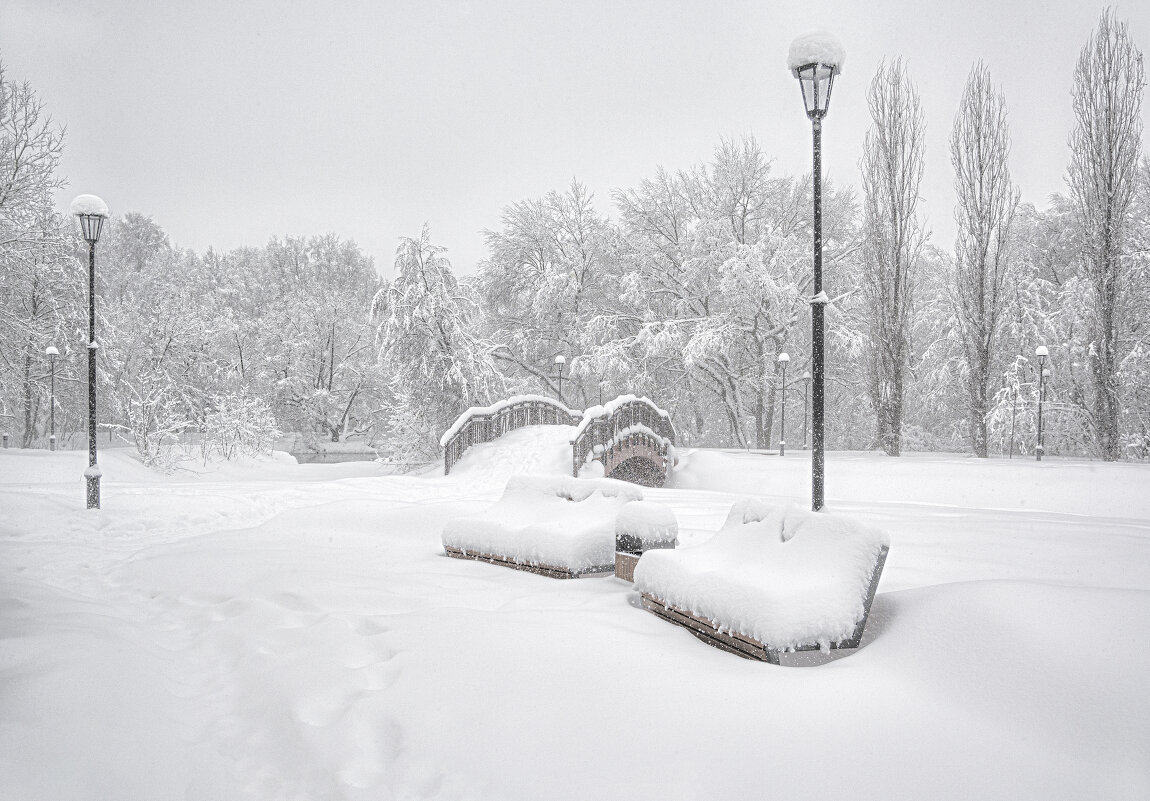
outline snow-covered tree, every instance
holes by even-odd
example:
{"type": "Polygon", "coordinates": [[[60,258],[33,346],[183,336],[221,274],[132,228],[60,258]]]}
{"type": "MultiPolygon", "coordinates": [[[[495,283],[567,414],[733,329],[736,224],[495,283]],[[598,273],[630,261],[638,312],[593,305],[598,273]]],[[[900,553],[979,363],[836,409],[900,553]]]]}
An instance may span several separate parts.
{"type": "Polygon", "coordinates": [[[1010,230],[1020,195],[1011,180],[1008,162],[1010,147],[1005,98],[992,86],[989,69],[981,61],[971,69],[950,138],[951,163],[955,173],[957,235],[952,288],[956,320],[966,372],[970,444],[975,456],[988,457],[986,417],[989,410],[989,392],[994,364],[998,356],[1000,322],[1007,299],[1010,230]]]}
{"type": "MultiPolygon", "coordinates": [[[[591,347],[589,323],[594,317],[612,312],[618,305],[618,279],[615,261],[615,230],[593,207],[593,196],[576,180],[565,193],[552,192],[542,199],[517,202],[503,210],[501,229],[485,233],[490,256],[479,265],[478,286],[491,329],[491,338],[498,346],[494,353],[518,392],[555,391],[554,356],[579,357],[591,347]]],[[[564,397],[576,406],[591,402],[599,378],[583,371],[571,374],[564,397]]]]}
{"type": "MultiPolygon", "coordinates": [[[[275,395],[284,421],[306,431],[320,429],[334,442],[347,431],[371,429],[371,410],[378,405],[379,385],[375,365],[374,329],[370,317],[371,302],[382,286],[371,259],[365,256],[354,242],[329,235],[304,239],[272,240],[266,248],[266,276],[274,291],[260,310],[259,337],[251,354],[263,354],[263,371],[271,371],[275,395]]],[[[237,308],[232,336],[237,341],[236,357],[242,357],[244,312],[237,308]]],[[[237,299],[246,305],[249,299],[237,294],[237,299]]]]}
{"type": "Polygon", "coordinates": [[[199,261],[194,253],[173,249],[157,225],[140,214],[107,220],[101,242],[101,256],[98,268],[101,304],[99,364],[106,412],[100,416],[134,442],[145,464],[167,470],[182,456],[181,435],[202,421],[210,395],[217,390],[222,367],[214,343],[217,327],[214,297],[200,288],[199,261]]]}
{"type": "Polygon", "coordinates": [[[504,381],[494,364],[493,344],[480,336],[481,312],[476,297],[455,278],[443,247],[432,244],[427,224],[418,239],[402,237],[396,253],[394,282],[375,297],[375,308],[385,313],[377,331],[381,369],[391,385],[393,413],[388,425],[389,442],[398,461],[433,462],[439,455],[438,439],[460,413],[472,405],[486,405],[503,393],[504,381]]]}
{"type": "Polygon", "coordinates": [[[1076,123],[1070,138],[1071,160],[1068,173],[1071,198],[1080,230],[1084,277],[1089,281],[1092,330],[1089,358],[1093,383],[1093,416],[1102,456],[1109,461],[1120,458],[1124,449],[1119,426],[1122,404],[1119,374],[1130,331],[1123,303],[1129,299],[1130,275],[1134,266],[1131,245],[1131,212],[1135,194],[1143,126],[1141,112],[1145,79],[1142,53],[1131,40],[1126,23],[1117,20],[1111,10],[1106,10],[1079,58],[1075,71],[1072,97],[1076,123]]]}
{"type": "MultiPolygon", "coordinates": [[[[770,162],[753,139],[721,142],[710,164],[675,174],[662,170],[633,190],[615,193],[622,218],[621,257],[624,312],[598,321],[601,344],[588,355],[587,363],[597,369],[625,372],[640,386],[653,388],[658,398],[691,424],[680,428],[686,437],[727,444],[768,447],[780,387],[776,354],[789,348],[795,377],[801,376],[806,339],[799,322],[810,312],[803,300],[812,281],[810,263],[809,181],[771,175],[770,162]]],[[[827,186],[827,262],[832,265],[858,246],[846,220],[853,214],[853,200],[827,186]]]]}
{"type": "Polygon", "coordinates": [[[881,64],[867,91],[872,124],[867,133],[860,165],[864,197],[864,231],[865,239],[861,289],[866,300],[869,329],[868,381],[870,398],[876,414],[878,443],[889,456],[900,454],[906,372],[910,355],[915,291],[918,280],[918,264],[926,236],[917,214],[919,191],[924,165],[924,120],[918,96],[901,59],[881,64]]]}
{"type": "MultiPolygon", "coordinates": [[[[10,82],[0,61],[0,427],[21,430],[20,445],[30,447],[38,435],[48,399],[47,364],[42,354],[47,345],[58,345],[67,354],[66,333],[78,294],[67,224],[52,208],[52,192],[63,184],[56,171],[62,150],[63,133],[52,121],[30,84],[10,82]]],[[[70,357],[66,355],[59,366],[67,369],[70,357]]],[[[62,379],[60,389],[67,391],[62,379]]]]}

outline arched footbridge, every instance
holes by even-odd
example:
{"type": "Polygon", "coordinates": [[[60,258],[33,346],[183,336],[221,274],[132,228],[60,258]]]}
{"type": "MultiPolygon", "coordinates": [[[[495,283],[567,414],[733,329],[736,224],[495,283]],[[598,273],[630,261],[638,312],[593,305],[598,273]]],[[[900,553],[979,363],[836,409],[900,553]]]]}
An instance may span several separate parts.
{"type": "Polygon", "coordinates": [[[581,411],[573,410],[554,400],[541,396],[515,396],[487,407],[472,407],[462,414],[441,438],[446,475],[472,445],[491,441],[515,429],[535,425],[566,425],[575,427],[570,443],[572,451],[572,474],[577,477],[598,462],[603,475],[651,487],[663,486],[674,464],[675,432],[668,414],[646,398],[624,395],[604,404],[581,411]]]}

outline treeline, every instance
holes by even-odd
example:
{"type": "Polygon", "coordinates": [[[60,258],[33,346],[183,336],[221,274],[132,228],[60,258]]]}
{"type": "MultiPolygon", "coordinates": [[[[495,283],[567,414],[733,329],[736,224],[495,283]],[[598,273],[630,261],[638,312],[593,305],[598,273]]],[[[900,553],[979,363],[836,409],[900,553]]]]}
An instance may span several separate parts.
{"type": "MultiPolygon", "coordinates": [[[[488,255],[472,276],[457,276],[427,230],[398,244],[395,282],[385,283],[356,245],[333,236],[272,241],[265,247],[199,254],[173,247],[158,224],[136,213],[113,219],[99,245],[101,423],[129,434],[149,460],[161,461],[184,431],[231,429],[258,438],[276,429],[332,439],[358,434],[404,461],[434,461],[440,435],[460,411],[512,393],[559,393],[554,358],[566,357],[562,393],[569,406],[585,407],[627,391],[648,396],[671,411],[683,444],[767,448],[783,437],[793,449],[805,442],[812,266],[810,176],[777,176],[757,141],[721,141],[709,163],[678,170],[660,169],[637,186],[613,192],[614,215],[600,215],[582,184],[504,208],[499,228],[485,233],[488,255]],[[778,413],[785,394],[787,432],[779,432],[778,413]],[[790,354],[785,386],[777,355],[790,354]]],[[[984,64],[974,66],[952,123],[951,161],[955,176],[957,237],[951,252],[931,244],[917,213],[923,158],[923,117],[912,76],[899,60],[880,64],[867,92],[872,124],[860,153],[861,189],[823,185],[824,282],[827,292],[827,442],[829,448],[1034,453],[1040,344],[1049,348],[1044,424],[1046,452],[1116,459],[1150,456],[1150,163],[1142,154],[1143,61],[1124,24],[1107,11],[1083,49],[1075,73],[1068,189],[1041,209],[1022,202],[1010,176],[1007,104],[984,64]]],[[[49,203],[61,141],[48,121],[14,127],[20,102],[39,109],[32,91],[4,83],[4,137],[22,136],[44,156],[19,191],[0,188],[0,425],[27,446],[43,441],[47,415],[47,345],[58,346],[57,427],[83,430],[85,283],[69,221],[60,219],[49,203]]],[[[32,166],[4,162],[2,175],[30,175],[32,166]]]]}

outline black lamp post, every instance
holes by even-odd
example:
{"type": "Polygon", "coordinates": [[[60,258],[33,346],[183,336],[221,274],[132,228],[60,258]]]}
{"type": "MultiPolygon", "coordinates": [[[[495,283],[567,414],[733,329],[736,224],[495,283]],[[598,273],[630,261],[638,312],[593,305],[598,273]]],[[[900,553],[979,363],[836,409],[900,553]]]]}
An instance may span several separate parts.
{"type": "Polygon", "coordinates": [[[102,474],[97,462],[96,425],[96,356],[97,344],[95,334],[95,298],[94,289],[96,245],[99,239],[104,221],[108,215],[108,209],[103,200],[93,195],[79,195],[72,201],[71,211],[79,220],[83,239],[87,242],[89,250],[89,323],[88,352],[88,429],[89,465],[85,472],[87,509],[100,508],[100,478],[102,474]]]}
{"type": "Polygon", "coordinates": [[[558,398],[560,403],[564,403],[562,394],[563,372],[563,367],[566,362],[565,357],[561,354],[554,357],[554,362],[558,371],[558,398]]]}
{"type": "Polygon", "coordinates": [[[841,44],[831,35],[819,32],[801,37],[791,44],[788,65],[793,75],[799,80],[806,113],[812,124],[813,158],[813,294],[811,299],[812,319],[812,365],[813,381],[812,404],[812,509],[819,512],[824,504],[824,307],[828,301],[822,285],[821,154],[821,126],[827,113],[834,79],[841,71],[843,52],[841,44]]]}
{"type": "Polygon", "coordinates": [[[808,438],[809,431],[808,426],[808,415],[809,391],[811,380],[811,373],[805,370],[802,377],[804,391],[803,402],[803,442],[802,449],[807,450],[809,441],[808,438]]]}
{"type": "Polygon", "coordinates": [[[785,352],[780,352],[777,357],[777,361],[781,369],[781,390],[780,423],[779,456],[785,456],[785,423],[786,401],[786,369],[790,359],[789,354],[785,352]]]}
{"type": "Polygon", "coordinates": [[[56,359],[59,355],[58,349],[54,346],[50,346],[46,348],[45,353],[49,360],[50,366],[50,426],[49,449],[54,452],[56,449],[56,439],[54,421],[54,412],[55,408],[54,395],[54,379],[56,359]]]}
{"type": "Polygon", "coordinates": [[[1049,373],[1045,366],[1045,362],[1049,354],[1046,346],[1040,345],[1035,349],[1035,354],[1039,361],[1039,388],[1037,430],[1036,461],[1042,461],[1044,455],[1043,434],[1043,409],[1045,386],[1045,380],[1049,373]]]}

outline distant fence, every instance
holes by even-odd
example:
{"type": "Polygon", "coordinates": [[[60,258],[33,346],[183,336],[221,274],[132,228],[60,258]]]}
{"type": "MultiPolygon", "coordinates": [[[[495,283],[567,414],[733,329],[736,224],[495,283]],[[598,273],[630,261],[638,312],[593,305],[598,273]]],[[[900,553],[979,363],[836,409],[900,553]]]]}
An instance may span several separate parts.
{"type": "Polygon", "coordinates": [[[299,464],[318,463],[331,464],[358,461],[373,461],[379,458],[377,453],[373,451],[330,452],[321,450],[317,451],[311,451],[289,452],[299,464]]]}
{"type": "Polygon", "coordinates": [[[487,407],[472,407],[462,414],[440,440],[444,451],[444,470],[446,476],[470,446],[494,440],[515,429],[535,425],[578,425],[583,419],[583,413],[572,410],[557,401],[541,396],[515,396],[487,407]]]}

